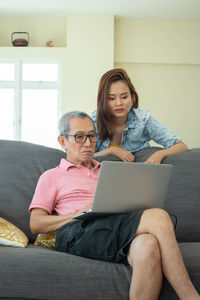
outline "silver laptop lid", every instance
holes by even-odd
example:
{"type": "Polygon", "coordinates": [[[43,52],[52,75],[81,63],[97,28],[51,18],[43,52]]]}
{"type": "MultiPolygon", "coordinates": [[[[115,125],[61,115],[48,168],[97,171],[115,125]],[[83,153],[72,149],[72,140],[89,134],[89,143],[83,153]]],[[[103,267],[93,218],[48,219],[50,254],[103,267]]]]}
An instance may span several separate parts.
{"type": "Polygon", "coordinates": [[[137,209],[146,208],[151,208],[155,207],[159,208],[163,208],[166,195],[173,167],[172,165],[162,164],[131,163],[125,162],[107,161],[103,161],[101,165],[99,177],[95,193],[92,209],[93,212],[100,213],[114,213],[129,212],[137,209]]]}

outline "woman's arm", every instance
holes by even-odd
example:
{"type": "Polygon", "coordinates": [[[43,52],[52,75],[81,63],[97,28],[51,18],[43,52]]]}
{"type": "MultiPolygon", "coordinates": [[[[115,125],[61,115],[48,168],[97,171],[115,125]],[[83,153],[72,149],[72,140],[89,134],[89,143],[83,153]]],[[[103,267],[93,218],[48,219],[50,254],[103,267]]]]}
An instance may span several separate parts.
{"type": "Polygon", "coordinates": [[[114,155],[112,152],[111,148],[110,150],[111,146],[110,148],[107,148],[98,152],[94,153],[94,157],[97,156],[95,157],[101,156],[114,155]]]}
{"type": "Polygon", "coordinates": [[[94,157],[103,156],[114,155],[120,158],[122,161],[127,162],[133,162],[135,158],[133,154],[130,152],[126,150],[119,147],[118,147],[113,146],[108,148],[95,153],[94,156],[94,157]]]}
{"type": "Polygon", "coordinates": [[[157,164],[161,163],[162,160],[166,157],[176,153],[184,152],[188,151],[188,147],[181,141],[170,147],[165,149],[160,150],[156,152],[152,155],[146,160],[146,163],[153,164],[157,164]]]}

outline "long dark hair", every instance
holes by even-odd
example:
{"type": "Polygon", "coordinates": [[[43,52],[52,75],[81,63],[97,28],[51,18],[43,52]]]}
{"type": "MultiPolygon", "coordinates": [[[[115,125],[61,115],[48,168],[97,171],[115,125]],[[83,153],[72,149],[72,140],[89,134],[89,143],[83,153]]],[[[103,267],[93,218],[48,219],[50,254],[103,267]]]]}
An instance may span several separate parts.
{"type": "Polygon", "coordinates": [[[122,81],[126,83],[130,91],[133,101],[133,108],[137,108],[139,103],[138,95],[128,75],[125,70],[120,68],[121,69],[113,69],[106,72],[101,78],[99,83],[97,99],[97,127],[100,139],[104,140],[108,138],[112,138],[112,133],[110,127],[110,121],[112,117],[107,108],[107,102],[109,90],[110,90],[110,86],[113,82],[122,81]]]}

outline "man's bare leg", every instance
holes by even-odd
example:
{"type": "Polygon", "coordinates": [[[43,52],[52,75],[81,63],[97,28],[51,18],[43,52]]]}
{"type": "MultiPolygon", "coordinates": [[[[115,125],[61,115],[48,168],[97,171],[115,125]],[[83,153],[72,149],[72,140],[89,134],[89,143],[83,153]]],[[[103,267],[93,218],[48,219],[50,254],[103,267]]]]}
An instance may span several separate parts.
{"type": "Polygon", "coordinates": [[[128,263],[132,266],[133,270],[130,288],[130,299],[139,300],[157,300],[161,289],[163,275],[161,267],[161,259],[159,246],[156,238],[150,234],[141,234],[134,239],[131,244],[129,249],[128,258],[128,263]]]}
{"type": "Polygon", "coordinates": [[[165,276],[171,285],[174,289],[181,300],[200,300],[200,296],[194,287],[190,279],[185,266],[179,249],[177,244],[173,227],[171,220],[169,216],[164,210],[158,209],[149,209],[145,210],[141,218],[140,223],[136,232],[136,236],[146,233],[148,233],[155,236],[158,242],[160,250],[161,256],[162,269],[165,276]]]}

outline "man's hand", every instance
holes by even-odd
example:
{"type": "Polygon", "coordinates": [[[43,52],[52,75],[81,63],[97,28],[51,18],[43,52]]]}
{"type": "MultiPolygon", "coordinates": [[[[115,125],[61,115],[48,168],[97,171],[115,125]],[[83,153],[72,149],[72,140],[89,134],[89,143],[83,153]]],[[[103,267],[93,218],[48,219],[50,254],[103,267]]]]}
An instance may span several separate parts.
{"type": "MultiPolygon", "coordinates": [[[[92,208],[92,202],[88,204],[88,205],[81,209],[77,211],[74,215],[74,217],[86,211],[87,211],[92,208]]],[[[74,221],[74,219],[71,220],[74,221]]]]}
{"type": "Polygon", "coordinates": [[[111,154],[116,156],[120,158],[122,161],[127,162],[133,162],[135,159],[134,155],[130,152],[124,149],[117,147],[112,146],[112,147],[109,148],[109,149],[111,152],[111,154]]]}

